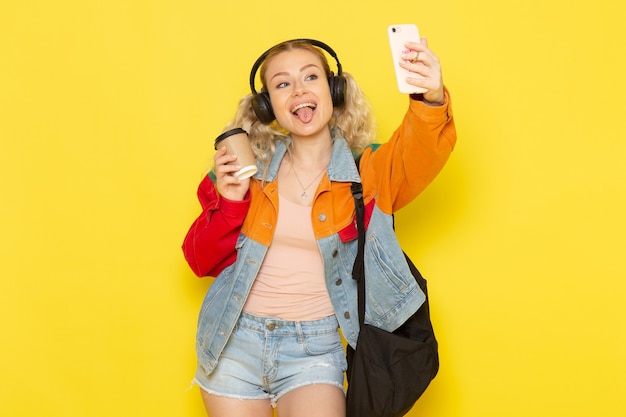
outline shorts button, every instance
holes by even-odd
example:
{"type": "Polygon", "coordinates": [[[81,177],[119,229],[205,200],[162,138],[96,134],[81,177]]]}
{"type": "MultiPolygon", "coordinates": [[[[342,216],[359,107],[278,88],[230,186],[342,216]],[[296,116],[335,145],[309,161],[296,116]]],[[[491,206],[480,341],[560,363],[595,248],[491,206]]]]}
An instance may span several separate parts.
{"type": "Polygon", "coordinates": [[[346,319],[350,319],[350,313],[346,311],[345,313],[344,311],[344,316],[346,319]]]}
{"type": "Polygon", "coordinates": [[[277,326],[273,323],[269,323],[267,326],[267,329],[271,331],[275,329],[276,327],[277,326]]]}

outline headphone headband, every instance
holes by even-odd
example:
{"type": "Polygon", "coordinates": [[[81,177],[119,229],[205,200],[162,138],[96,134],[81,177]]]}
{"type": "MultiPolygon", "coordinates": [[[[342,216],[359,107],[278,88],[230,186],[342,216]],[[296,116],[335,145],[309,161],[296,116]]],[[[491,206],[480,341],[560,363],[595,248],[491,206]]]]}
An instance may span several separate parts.
{"type": "Polygon", "coordinates": [[[320,48],[327,52],[335,59],[337,66],[337,75],[339,78],[342,74],[342,66],[335,51],[328,45],[318,40],[305,38],[297,38],[282,42],[273,46],[264,52],[255,62],[251,70],[250,77],[250,87],[251,91],[254,95],[258,94],[254,86],[256,74],[259,68],[272,50],[281,45],[293,42],[300,42],[307,43],[320,48]]]}

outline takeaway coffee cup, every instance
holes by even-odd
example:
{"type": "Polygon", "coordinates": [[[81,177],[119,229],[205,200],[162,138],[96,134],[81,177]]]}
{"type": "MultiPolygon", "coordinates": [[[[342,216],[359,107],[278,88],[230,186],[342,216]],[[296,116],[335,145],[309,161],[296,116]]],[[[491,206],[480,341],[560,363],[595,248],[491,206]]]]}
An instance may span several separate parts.
{"type": "Polygon", "coordinates": [[[233,175],[240,180],[248,178],[255,174],[257,170],[256,162],[246,131],[240,128],[236,128],[227,131],[218,136],[215,141],[215,149],[217,150],[225,146],[228,154],[233,154],[237,156],[237,160],[232,163],[242,166],[240,170],[236,171],[233,175]]]}

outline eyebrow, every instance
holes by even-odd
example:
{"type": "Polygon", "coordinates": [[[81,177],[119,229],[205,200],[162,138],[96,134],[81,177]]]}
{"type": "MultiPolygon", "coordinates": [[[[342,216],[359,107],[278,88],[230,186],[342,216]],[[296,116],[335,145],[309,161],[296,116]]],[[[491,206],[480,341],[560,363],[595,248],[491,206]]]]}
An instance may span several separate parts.
{"type": "MultiPolygon", "coordinates": [[[[302,72],[311,67],[319,68],[320,67],[315,64],[311,63],[306,65],[301,68],[300,67],[300,72],[302,72]]],[[[287,72],[281,72],[274,74],[270,79],[270,81],[274,79],[274,78],[278,76],[289,75],[287,72]]]]}

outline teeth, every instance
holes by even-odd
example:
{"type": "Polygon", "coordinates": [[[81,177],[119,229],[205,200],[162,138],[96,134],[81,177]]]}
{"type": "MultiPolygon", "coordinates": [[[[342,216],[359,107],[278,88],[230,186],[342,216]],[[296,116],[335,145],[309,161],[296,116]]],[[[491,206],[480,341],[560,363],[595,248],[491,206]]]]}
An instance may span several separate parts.
{"type": "Polygon", "coordinates": [[[302,108],[309,107],[313,109],[317,108],[316,107],[315,104],[311,103],[301,103],[292,109],[292,113],[294,113],[300,109],[302,108]]]}

